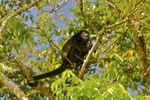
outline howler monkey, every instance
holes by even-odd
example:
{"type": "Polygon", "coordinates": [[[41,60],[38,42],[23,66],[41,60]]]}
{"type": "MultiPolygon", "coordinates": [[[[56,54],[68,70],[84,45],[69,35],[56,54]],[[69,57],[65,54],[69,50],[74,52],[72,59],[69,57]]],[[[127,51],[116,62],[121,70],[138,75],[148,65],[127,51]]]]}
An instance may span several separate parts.
{"type": "MultiPolygon", "coordinates": [[[[85,30],[80,30],[80,31],[71,37],[65,44],[62,49],[62,51],[61,55],[63,63],[62,64],[60,67],[50,72],[49,72],[35,76],[33,76],[33,78],[35,81],[41,79],[56,75],[61,73],[67,69],[71,69],[73,68],[77,69],[78,66],[82,65],[83,61],[84,58],[86,54],[87,54],[91,47],[88,47],[87,44],[88,40],[89,42],[90,37],[89,32],[85,30]]],[[[30,86],[34,86],[35,83],[29,83],[30,86]]]]}

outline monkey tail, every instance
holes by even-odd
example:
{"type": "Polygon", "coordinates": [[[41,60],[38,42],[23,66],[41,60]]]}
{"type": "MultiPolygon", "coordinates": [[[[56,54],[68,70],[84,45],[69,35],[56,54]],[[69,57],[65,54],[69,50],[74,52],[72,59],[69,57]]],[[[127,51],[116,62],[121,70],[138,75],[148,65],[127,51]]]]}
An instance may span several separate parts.
{"type": "Polygon", "coordinates": [[[70,68],[70,65],[68,65],[62,64],[61,66],[54,70],[53,71],[42,74],[34,76],[33,75],[33,79],[36,81],[34,83],[30,83],[28,80],[28,85],[33,87],[38,85],[37,79],[38,80],[52,76],[58,75],[59,74],[66,70],[68,68],[70,68]]]}
{"type": "Polygon", "coordinates": [[[33,87],[38,85],[37,79],[38,80],[52,76],[57,75],[63,72],[64,70],[65,72],[66,67],[65,69],[65,65],[62,64],[61,66],[54,70],[53,71],[42,74],[34,76],[33,77],[33,78],[35,82],[34,83],[30,83],[28,80],[28,85],[33,87]]]}
{"type": "Polygon", "coordinates": [[[64,65],[62,64],[61,66],[54,70],[53,71],[42,74],[34,76],[33,75],[34,80],[39,80],[44,78],[48,78],[48,77],[57,75],[63,72],[64,70],[65,72],[65,68],[66,69],[64,65]]]}

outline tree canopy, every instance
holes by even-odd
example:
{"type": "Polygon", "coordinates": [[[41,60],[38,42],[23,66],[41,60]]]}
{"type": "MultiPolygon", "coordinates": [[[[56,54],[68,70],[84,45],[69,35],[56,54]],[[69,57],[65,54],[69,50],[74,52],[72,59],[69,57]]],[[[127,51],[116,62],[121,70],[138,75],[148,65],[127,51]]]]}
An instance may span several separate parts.
{"type": "Polygon", "coordinates": [[[26,0],[22,1],[16,0],[1,0],[0,3],[0,98],[8,100],[16,99],[23,100],[43,100],[47,99],[54,100],[124,100],[150,100],[150,41],[150,0],[26,0]],[[78,74],[73,70],[66,70],[61,74],[54,77],[50,77],[39,81],[38,87],[31,87],[27,84],[27,80],[34,81],[32,76],[41,74],[56,69],[62,64],[61,56],[61,50],[66,41],[74,34],[82,29],[89,31],[91,37],[90,41],[93,45],[91,49],[84,60],[84,62],[78,74]],[[75,7],[68,9],[72,15],[68,17],[64,14],[63,9],[60,13],[59,11],[64,7],[69,3],[74,3],[75,7]],[[62,22],[65,27],[61,27],[60,23],[56,23],[56,19],[62,22]]]}

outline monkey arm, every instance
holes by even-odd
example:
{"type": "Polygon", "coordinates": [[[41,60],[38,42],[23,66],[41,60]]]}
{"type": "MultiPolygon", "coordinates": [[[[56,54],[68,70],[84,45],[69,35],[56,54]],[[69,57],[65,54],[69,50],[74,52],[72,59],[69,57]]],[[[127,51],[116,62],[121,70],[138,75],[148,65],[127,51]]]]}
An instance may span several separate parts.
{"type": "Polygon", "coordinates": [[[87,53],[89,52],[92,46],[88,47],[85,45],[81,45],[83,46],[76,46],[76,48],[79,52],[80,51],[87,53]]]}

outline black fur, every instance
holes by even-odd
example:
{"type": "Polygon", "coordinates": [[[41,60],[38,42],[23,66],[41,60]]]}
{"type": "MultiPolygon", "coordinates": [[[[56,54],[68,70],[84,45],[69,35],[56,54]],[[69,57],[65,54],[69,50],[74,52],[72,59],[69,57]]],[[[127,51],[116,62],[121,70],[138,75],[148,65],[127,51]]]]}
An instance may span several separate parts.
{"type": "MultiPolygon", "coordinates": [[[[56,75],[61,73],[67,69],[70,69],[75,68],[75,70],[78,66],[82,65],[83,61],[83,60],[80,59],[84,59],[85,55],[87,54],[90,49],[90,47],[87,47],[87,42],[89,41],[90,37],[89,33],[87,32],[89,31],[84,30],[80,30],[77,34],[73,35],[65,44],[62,49],[62,55],[61,53],[63,63],[62,64],[60,67],[50,72],[49,72],[35,76],[33,76],[33,77],[35,81],[38,80],[52,76],[56,75]],[[65,58],[67,57],[69,60],[69,61],[65,58]],[[71,62],[71,63],[69,62],[70,60],[71,62]]],[[[30,86],[34,86],[38,84],[35,83],[29,83],[30,86]]]]}

